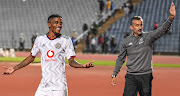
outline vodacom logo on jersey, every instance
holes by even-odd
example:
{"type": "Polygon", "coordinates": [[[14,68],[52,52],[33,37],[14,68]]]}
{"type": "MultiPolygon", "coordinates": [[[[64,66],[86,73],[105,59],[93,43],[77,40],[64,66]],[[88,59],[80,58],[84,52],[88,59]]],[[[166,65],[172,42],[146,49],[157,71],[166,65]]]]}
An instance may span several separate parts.
{"type": "Polygon", "coordinates": [[[54,56],[54,51],[52,50],[48,50],[47,55],[50,59],[51,58],[54,56]]]}
{"type": "MultiPolygon", "coordinates": [[[[47,56],[50,58],[52,58],[54,55],[54,51],[52,50],[48,50],[47,52],[47,56]]],[[[44,61],[56,61],[56,59],[47,59],[44,61]]]]}

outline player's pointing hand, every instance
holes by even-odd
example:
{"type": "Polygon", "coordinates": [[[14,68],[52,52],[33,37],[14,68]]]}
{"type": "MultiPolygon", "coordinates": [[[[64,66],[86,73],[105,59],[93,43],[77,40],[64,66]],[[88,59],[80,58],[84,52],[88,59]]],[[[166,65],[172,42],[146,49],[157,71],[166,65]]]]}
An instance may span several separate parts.
{"type": "Polygon", "coordinates": [[[94,61],[93,59],[93,61],[83,64],[84,69],[85,68],[94,67],[93,63],[94,61]]]}
{"type": "Polygon", "coordinates": [[[7,70],[3,73],[1,74],[4,75],[8,75],[12,74],[15,70],[14,71],[13,67],[5,66],[2,67],[7,70]]]}

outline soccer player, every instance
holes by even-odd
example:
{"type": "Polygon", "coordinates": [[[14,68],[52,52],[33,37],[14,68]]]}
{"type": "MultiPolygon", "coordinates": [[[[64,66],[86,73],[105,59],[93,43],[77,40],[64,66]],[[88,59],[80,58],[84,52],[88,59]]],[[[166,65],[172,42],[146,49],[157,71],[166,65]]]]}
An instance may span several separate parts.
{"type": "Polygon", "coordinates": [[[172,3],[169,10],[170,14],[170,17],[164,22],[162,26],[151,32],[142,32],[143,26],[143,21],[141,17],[140,16],[136,16],[132,17],[130,24],[130,29],[132,30],[132,34],[124,39],[121,46],[120,53],[116,61],[116,64],[113,72],[111,84],[113,86],[117,85],[116,84],[116,77],[122,65],[125,61],[126,55],[127,57],[127,64],[126,62],[127,69],[127,73],[125,77],[125,86],[123,96],[137,96],[137,92],[139,92],[140,96],[151,96],[152,81],[153,77],[152,72],[152,47],[153,42],[154,42],[168,32],[168,28],[169,29],[176,14],[175,6],[173,2],[172,3]]]}
{"type": "Polygon", "coordinates": [[[35,41],[34,45],[31,51],[31,54],[23,61],[19,64],[13,67],[9,67],[5,66],[3,67],[7,70],[2,74],[11,74],[16,71],[28,65],[32,62],[33,62],[38,53],[41,52],[41,61],[42,75],[42,79],[37,90],[35,94],[35,96],[68,96],[67,81],[66,82],[65,69],[65,57],[67,58],[71,67],[80,68],[86,68],[93,67],[93,61],[90,62],[85,64],[81,64],[75,61],[75,53],[73,45],[70,37],[60,34],[60,30],[62,29],[62,23],[63,25],[62,18],[62,17],[57,14],[52,14],[54,15],[49,16],[48,21],[49,32],[47,32],[47,34],[42,36],[38,36],[35,41]]]}

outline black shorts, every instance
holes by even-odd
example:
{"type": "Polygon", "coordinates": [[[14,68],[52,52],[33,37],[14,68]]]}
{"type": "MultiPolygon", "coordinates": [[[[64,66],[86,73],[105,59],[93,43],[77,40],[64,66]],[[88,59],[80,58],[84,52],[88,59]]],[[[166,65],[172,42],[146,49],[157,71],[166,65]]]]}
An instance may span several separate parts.
{"type": "Polygon", "coordinates": [[[150,74],[136,75],[126,74],[125,79],[126,79],[125,84],[125,86],[123,96],[137,96],[137,92],[139,92],[140,96],[151,96],[152,83],[152,79],[153,79],[152,73],[148,73],[150,74]]]}

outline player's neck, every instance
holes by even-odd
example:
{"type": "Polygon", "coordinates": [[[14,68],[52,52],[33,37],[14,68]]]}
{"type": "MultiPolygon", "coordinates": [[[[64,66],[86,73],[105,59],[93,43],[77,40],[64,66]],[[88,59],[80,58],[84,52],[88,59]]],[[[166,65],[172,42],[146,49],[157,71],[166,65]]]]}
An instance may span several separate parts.
{"type": "Polygon", "coordinates": [[[57,36],[52,32],[48,32],[47,35],[51,40],[56,38],[57,36]]]}

